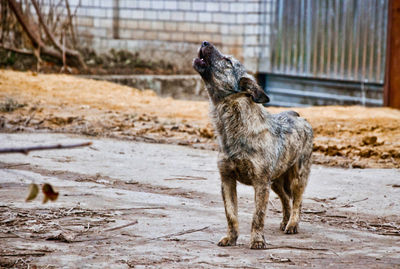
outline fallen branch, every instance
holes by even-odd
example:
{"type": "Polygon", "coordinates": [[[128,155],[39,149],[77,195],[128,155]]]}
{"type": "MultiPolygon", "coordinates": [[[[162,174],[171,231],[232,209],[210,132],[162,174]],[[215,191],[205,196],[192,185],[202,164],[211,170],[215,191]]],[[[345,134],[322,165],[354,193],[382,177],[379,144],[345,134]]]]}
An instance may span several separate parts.
{"type": "Polygon", "coordinates": [[[113,231],[124,228],[137,224],[138,222],[136,219],[135,221],[121,226],[119,226],[112,228],[104,230],[106,232],[113,231]]]}
{"type": "Polygon", "coordinates": [[[273,246],[265,248],[267,249],[295,249],[299,250],[316,251],[331,251],[330,249],[322,248],[318,248],[306,247],[290,246],[284,245],[282,246],[273,246]]]}
{"type": "Polygon", "coordinates": [[[84,143],[67,145],[57,144],[58,145],[42,146],[31,147],[15,148],[6,148],[0,149],[0,154],[16,153],[20,153],[27,154],[31,151],[45,150],[58,149],[68,149],[72,148],[83,147],[92,145],[92,142],[86,142],[84,143]]]}
{"type": "Polygon", "coordinates": [[[71,241],[70,243],[78,243],[83,242],[96,241],[107,240],[111,238],[109,237],[101,237],[99,238],[90,238],[78,240],[71,241]]]}
{"type": "Polygon", "coordinates": [[[42,252],[43,253],[36,252],[38,253],[8,253],[10,254],[5,253],[1,253],[0,256],[4,257],[11,256],[44,256],[47,254],[42,252]]]}
{"type": "Polygon", "coordinates": [[[34,55],[34,52],[32,51],[27,50],[23,49],[19,49],[11,47],[5,46],[7,45],[0,44],[0,48],[1,48],[5,50],[12,51],[12,52],[24,55],[34,55]]]}
{"type": "Polygon", "coordinates": [[[352,206],[352,204],[360,202],[367,200],[368,200],[368,197],[366,197],[366,198],[358,200],[351,201],[346,204],[340,207],[348,207],[352,206]]]}
{"type": "Polygon", "coordinates": [[[208,179],[204,177],[192,176],[177,176],[173,178],[167,178],[163,180],[206,180],[208,179]]]}
{"type": "Polygon", "coordinates": [[[192,229],[176,233],[172,234],[170,234],[154,238],[153,239],[153,240],[157,239],[166,238],[174,236],[180,236],[186,234],[197,232],[205,230],[209,228],[209,226],[204,227],[199,229],[192,229]]]}
{"type": "Polygon", "coordinates": [[[326,213],[326,210],[319,211],[315,211],[309,210],[307,211],[303,211],[300,213],[307,214],[322,214],[326,213]]]}
{"type": "Polygon", "coordinates": [[[145,210],[150,209],[148,210],[155,209],[165,209],[165,207],[134,207],[130,208],[116,208],[104,210],[105,211],[110,211],[110,210],[114,211],[123,210],[145,210]]]}
{"type": "Polygon", "coordinates": [[[325,217],[338,218],[349,218],[347,216],[343,215],[325,215],[325,217]]]}
{"type": "Polygon", "coordinates": [[[337,197],[321,198],[311,197],[313,198],[308,198],[308,199],[318,202],[325,202],[335,200],[337,199],[337,197]]]}
{"type": "Polygon", "coordinates": [[[400,233],[398,232],[385,232],[383,233],[378,233],[379,235],[392,236],[400,236],[400,233]]]}
{"type": "Polygon", "coordinates": [[[0,165],[0,169],[8,169],[16,167],[30,165],[29,163],[18,163],[16,164],[12,164],[1,166],[0,165]]]}

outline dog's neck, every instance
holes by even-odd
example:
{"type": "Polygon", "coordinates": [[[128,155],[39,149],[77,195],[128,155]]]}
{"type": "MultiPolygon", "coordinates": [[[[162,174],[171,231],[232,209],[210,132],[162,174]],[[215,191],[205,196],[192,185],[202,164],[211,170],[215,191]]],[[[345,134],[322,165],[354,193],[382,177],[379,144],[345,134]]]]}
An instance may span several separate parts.
{"type": "Polygon", "coordinates": [[[240,140],[246,140],[249,135],[257,135],[262,132],[267,131],[264,123],[269,114],[262,106],[253,102],[251,98],[244,92],[237,93],[232,94],[222,99],[217,102],[211,101],[210,109],[212,121],[217,135],[219,144],[221,151],[225,151],[224,148],[229,148],[234,149],[233,145],[238,145],[245,142],[240,140]]]}
{"type": "Polygon", "coordinates": [[[220,104],[218,103],[224,102],[227,97],[228,99],[231,95],[235,95],[240,93],[238,92],[234,92],[233,89],[226,89],[223,87],[216,87],[214,84],[213,86],[209,85],[206,84],[206,88],[211,102],[215,105],[220,104]]]}

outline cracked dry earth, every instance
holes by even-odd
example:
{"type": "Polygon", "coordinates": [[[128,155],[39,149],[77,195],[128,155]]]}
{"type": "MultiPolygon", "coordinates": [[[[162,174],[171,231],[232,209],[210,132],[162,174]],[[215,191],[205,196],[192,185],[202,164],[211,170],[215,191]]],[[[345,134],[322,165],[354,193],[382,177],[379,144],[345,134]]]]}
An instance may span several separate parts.
{"type": "Polygon", "coordinates": [[[92,146],[78,149],[32,152],[28,155],[16,154],[0,155],[0,268],[7,268],[248,268],[306,267],[355,268],[400,268],[400,220],[399,187],[400,171],[396,169],[351,169],[333,168],[314,165],[304,199],[300,233],[295,235],[284,235],[279,229],[281,210],[279,199],[273,193],[269,203],[265,229],[265,236],[268,244],[266,250],[249,250],[251,216],[253,211],[253,191],[251,187],[238,185],[240,234],[237,246],[221,248],[215,245],[226,230],[226,222],[219,187],[219,178],[216,165],[217,152],[174,145],[169,145],[49,133],[15,134],[0,134],[3,147],[59,143],[65,144],[92,141],[92,146]],[[51,183],[60,194],[56,202],[41,203],[42,196],[29,203],[24,202],[31,182],[39,184],[51,183]]]}

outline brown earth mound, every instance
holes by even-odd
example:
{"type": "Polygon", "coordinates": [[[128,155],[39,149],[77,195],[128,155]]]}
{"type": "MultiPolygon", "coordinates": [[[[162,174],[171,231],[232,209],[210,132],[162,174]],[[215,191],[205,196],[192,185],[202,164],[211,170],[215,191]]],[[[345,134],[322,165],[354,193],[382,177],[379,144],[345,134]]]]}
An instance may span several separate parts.
{"type": "MultiPolygon", "coordinates": [[[[112,83],[78,78],[67,75],[49,75],[0,70],[0,131],[6,132],[25,131],[46,131],[72,133],[165,143],[188,145],[201,148],[216,148],[214,136],[208,116],[208,102],[184,101],[158,97],[151,91],[142,91],[112,83]]],[[[327,165],[350,167],[395,167],[400,168],[400,110],[386,108],[344,107],[331,106],[325,107],[294,108],[311,122],[315,132],[314,153],[314,162],[327,165]]],[[[269,112],[276,113],[287,109],[270,107],[269,112]]]]}

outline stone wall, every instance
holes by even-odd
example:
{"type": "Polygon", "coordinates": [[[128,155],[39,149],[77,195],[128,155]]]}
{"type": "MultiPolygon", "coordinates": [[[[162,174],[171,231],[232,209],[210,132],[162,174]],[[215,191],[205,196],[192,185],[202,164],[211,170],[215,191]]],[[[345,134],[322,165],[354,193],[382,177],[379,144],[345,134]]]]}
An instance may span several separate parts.
{"type": "MultiPolygon", "coordinates": [[[[112,48],[117,49],[126,49],[140,54],[144,59],[162,60],[178,64],[188,64],[195,55],[201,41],[206,40],[213,42],[226,54],[232,54],[244,62],[250,71],[257,72],[259,64],[268,64],[269,58],[269,18],[275,7],[275,0],[219,0],[212,1],[206,0],[84,0],[69,0],[72,11],[80,3],[75,21],[81,44],[89,46],[100,52],[107,51],[112,48]]],[[[43,1],[47,4],[50,0],[43,1]]]]}

